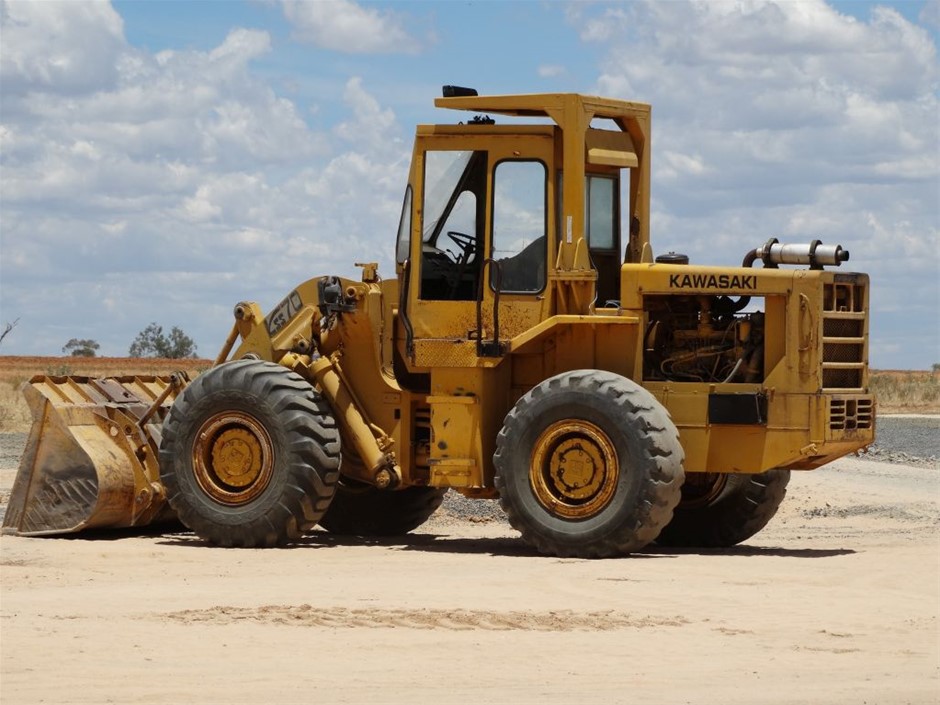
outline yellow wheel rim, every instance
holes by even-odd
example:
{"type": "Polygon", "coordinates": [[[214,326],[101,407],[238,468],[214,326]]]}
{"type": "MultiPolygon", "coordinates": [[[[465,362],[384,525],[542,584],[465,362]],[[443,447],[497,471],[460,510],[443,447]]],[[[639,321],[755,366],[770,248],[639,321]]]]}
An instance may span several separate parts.
{"type": "Polygon", "coordinates": [[[690,509],[708,505],[722,493],[728,481],[728,475],[720,473],[687,473],[681,489],[681,498],[677,508],[690,509]]]}
{"type": "Polygon", "coordinates": [[[256,498],[267,488],[273,474],[274,455],[271,440],[266,430],[254,417],[241,412],[225,412],[211,416],[197,432],[193,450],[193,466],[197,482],[204,492],[218,502],[228,505],[242,505],[256,498]]]}
{"type": "Polygon", "coordinates": [[[539,503],[552,514],[570,519],[586,519],[597,515],[609,504],[616,490],[620,472],[617,456],[611,440],[598,426],[582,420],[563,420],[550,425],[538,438],[533,449],[529,473],[531,486],[539,503]]]}

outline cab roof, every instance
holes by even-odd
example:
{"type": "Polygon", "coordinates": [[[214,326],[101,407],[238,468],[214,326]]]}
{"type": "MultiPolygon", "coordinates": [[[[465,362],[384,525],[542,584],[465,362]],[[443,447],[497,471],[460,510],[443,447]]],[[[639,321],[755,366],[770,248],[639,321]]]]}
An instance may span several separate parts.
{"type": "Polygon", "coordinates": [[[537,94],[444,97],[435,99],[435,107],[521,117],[548,117],[563,127],[572,111],[591,117],[615,119],[649,117],[651,110],[650,104],[572,93],[537,94]]]}

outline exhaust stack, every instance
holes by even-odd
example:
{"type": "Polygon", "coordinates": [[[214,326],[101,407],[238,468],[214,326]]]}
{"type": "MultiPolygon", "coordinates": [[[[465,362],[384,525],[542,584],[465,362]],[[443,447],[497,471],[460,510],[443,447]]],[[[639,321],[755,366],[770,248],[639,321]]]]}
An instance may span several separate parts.
{"type": "Polygon", "coordinates": [[[781,264],[800,265],[810,265],[810,269],[821,269],[825,266],[838,266],[849,260],[850,253],[839,245],[823,245],[820,240],[814,240],[810,243],[788,244],[782,244],[775,237],[760,247],[753,251],[755,258],[763,261],[765,267],[775,268],[781,264]]]}

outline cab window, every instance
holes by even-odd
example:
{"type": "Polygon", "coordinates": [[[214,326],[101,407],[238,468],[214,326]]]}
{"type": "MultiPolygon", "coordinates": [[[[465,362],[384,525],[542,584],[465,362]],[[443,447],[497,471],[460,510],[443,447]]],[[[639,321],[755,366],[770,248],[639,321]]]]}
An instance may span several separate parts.
{"type": "Polygon", "coordinates": [[[422,231],[421,298],[427,300],[469,300],[475,298],[479,279],[483,237],[487,159],[486,151],[434,151],[430,150],[424,153],[424,200],[422,231]]]}
{"type": "Polygon", "coordinates": [[[408,259],[409,255],[411,223],[412,201],[412,189],[409,184],[406,191],[402,208],[396,246],[396,262],[401,265],[408,259]]]}
{"type": "Polygon", "coordinates": [[[545,287],[547,242],[546,233],[546,189],[547,169],[541,161],[501,161],[494,170],[493,191],[492,257],[498,265],[490,270],[490,285],[495,288],[499,286],[500,291],[527,293],[540,291],[545,287]]]}
{"type": "Polygon", "coordinates": [[[590,248],[594,250],[610,250],[616,247],[615,241],[616,213],[616,181],[612,178],[595,175],[588,175],[586,179],[585,218],[587,235],[590,248]]]}

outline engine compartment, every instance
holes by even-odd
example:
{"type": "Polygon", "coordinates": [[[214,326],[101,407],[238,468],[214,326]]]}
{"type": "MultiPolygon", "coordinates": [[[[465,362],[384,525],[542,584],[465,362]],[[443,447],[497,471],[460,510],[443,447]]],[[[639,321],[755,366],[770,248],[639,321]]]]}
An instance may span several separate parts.
{"type": "Polygon", "coordinates": [[[743,311],[751,305],[750,297],[733,298],[725,296],[703,295],[651,295],[644,298],[644,309],[647,321],[644,337],[643,379],[649,381],[666,381],[720,383],[739,382],[758,383],[764,380],[764,344],[765,316],[762,310],[743,311]]]}

